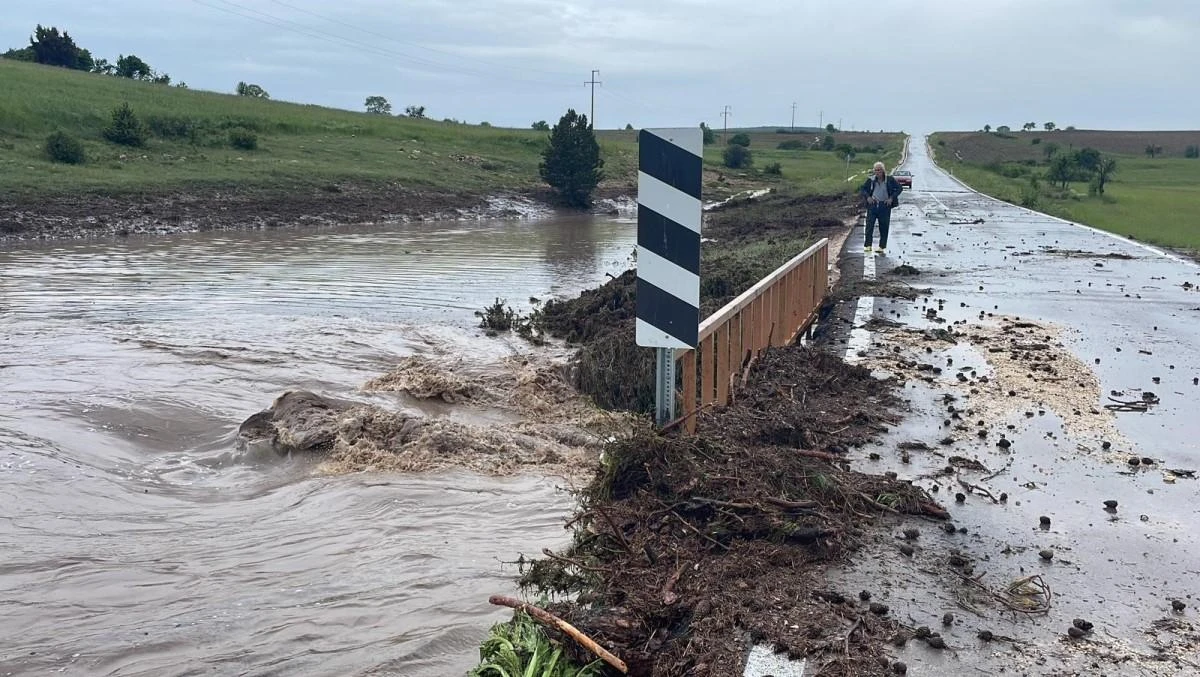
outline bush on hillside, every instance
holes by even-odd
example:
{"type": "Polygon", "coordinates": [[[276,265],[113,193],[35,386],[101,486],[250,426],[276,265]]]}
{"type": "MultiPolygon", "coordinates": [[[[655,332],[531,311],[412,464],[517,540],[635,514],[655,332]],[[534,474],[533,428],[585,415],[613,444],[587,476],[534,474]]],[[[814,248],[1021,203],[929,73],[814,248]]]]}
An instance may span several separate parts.
{"type": "Polygon", "coordinates": [[[753,159],[751,151],[744,146],[730,144],[725,150],[723,156],[724,166],[734,169],[747,168],[753,165],[753,159]]]}
{"type": "Polygon", "coordinates": [[[782,142],[777,145],[777,148],[781,150],[804,150],[808,144],[804,141],[796,139],[793,139],[782,142]]]}
{"type": "Polygon", "coordinates": [[[782,176],[782,168],[780,162],[774,162],[765,166],[763,169],[764,174],[775,176],[782,176]]]}
{"type": "Polygon", "coordinates": [[[113,111],[111,124],[103,130],[104,138],[115,144],[133,147],[141,147],[145,145],[147,134],[147,130],[145,126],[132,110],[127,102],[113,111]]]}
{"type": "Polygon", "coordinates": [[[195,120],[181,116],[169,115],[153,115],[146,118],[146,126],[154,135],[164,139],[186,140],[194,140],[198,131],[198,126],[195,120]]]}
{"type": "Polygon", "coordinates": [[[82,143],[75,137],[60,131],[56,131],[47,137],[44,148],[45,153],[50,160],[54,162],[76,165],[85,162],[85,153],[82,143]]]}
{"type": "Polygon", "coordinates": [[[253,132],[244,128],[233,128],[228,131],[230,145],[237,149],[252,151],[257,149],[257,135],[253,132]]]}
{"type": "Polygon", "coordinates": [[[1200,146],[1194,145],[1189,145],[1185,150],[1185,158],[1193,159],[1200,158],[1200,146]]]}
{"type": "Polygon", "coordinates": [[[745,133],[738,133],[731,137],[728,142],[729,145],[736,145],[746,147],[750,147],[751,141],[749,135],[745,133]]]}

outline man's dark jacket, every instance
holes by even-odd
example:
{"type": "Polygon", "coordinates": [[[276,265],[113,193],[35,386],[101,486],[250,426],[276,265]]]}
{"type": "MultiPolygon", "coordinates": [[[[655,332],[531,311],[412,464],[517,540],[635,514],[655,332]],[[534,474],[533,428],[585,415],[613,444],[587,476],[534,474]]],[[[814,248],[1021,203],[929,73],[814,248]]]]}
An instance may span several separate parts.
{"type": "MultiPolygon", "coordinates": [[[[890,174],[886,179],[887,193],[892,202],[886,206],[889,208],[899,204],[899,197],[902,191],[902,187],[898,183],[890,174]]],[[[877,179],[873,175],[865,181],[859,191],[864,203],[873,195],[877,179]]]]}

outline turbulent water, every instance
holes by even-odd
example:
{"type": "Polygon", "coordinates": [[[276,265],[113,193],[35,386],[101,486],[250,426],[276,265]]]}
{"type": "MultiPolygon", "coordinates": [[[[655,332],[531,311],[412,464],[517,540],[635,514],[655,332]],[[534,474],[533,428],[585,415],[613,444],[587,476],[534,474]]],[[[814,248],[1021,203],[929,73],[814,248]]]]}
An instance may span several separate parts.
{"type": "MultiPolygon", "coordinates": [[[[635,233],[630,220],[581,218],[574,220],[421,224],[282,232],[217,233],[40,245],[0,245],[0,567],[0,675],[376,674],[426,676],[460,674],[472,664],[476,646],[489,625],[506,614],[487,605],[488,594],[512,592],[515,567],[505,562],[563,541],[561,522],[571,499],[550,478],[491,479],[463,473],[419,476],[388,474],[320,475],[313,460],[239,451],[233,438],[238,424],[287,389],[301,388],[347,398],[403,355],[495,361],[520,345],[483,335],[472,312],[500,298],[525,308],[532,297],[569,296],[628,266],[635,233]]],[[[426,414],[456,416],[446,407],[426,414]]]]}

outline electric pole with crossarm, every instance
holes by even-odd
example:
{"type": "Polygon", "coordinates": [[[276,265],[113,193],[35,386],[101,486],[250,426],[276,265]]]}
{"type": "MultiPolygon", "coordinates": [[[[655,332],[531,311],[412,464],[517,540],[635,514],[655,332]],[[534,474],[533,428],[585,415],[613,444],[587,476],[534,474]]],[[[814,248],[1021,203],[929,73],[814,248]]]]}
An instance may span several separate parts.
{"type": "Polygon", "coordinates": [[[723,144],[727,142],[728,118],[731,114],[730,106],[727,104],[721,114],[724,119],[724,124],[723,128],[722,141],[723,144]]]}
{"type": "Polygon", "coordinates": [[[595,129],[595,88],[597,84],[603,84],[595,78],[599,74],[599,70],[593,69],[591,72],[591,79],[583,84],[591,85],[591,106],[589,122],[593,130],[595,129]]]}

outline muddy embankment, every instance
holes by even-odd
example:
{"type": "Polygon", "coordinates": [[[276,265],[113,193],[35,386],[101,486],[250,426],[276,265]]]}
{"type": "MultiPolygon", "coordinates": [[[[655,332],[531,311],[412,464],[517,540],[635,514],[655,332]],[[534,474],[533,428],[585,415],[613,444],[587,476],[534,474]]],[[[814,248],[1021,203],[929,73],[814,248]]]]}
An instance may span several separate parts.
{"type": "MultiPolygon", "coordinates": [[[[574,299],[549,302],[529,320],[537,337],[561,340],[574,351],[570,359],[516,358],[496,368],[411,358],[363,387],[367,394],[439,399],[463,408],[485,408],[510,414],[503,422],[474,425],[397,410],[377,401],[348,403],[292,392],[242,425],[245,444],[268,444],[280,451],[321,453],[328,472],[376,469],[419,471],[458,466],[489,473],[544,472],[567,475],[578,481],[580,506],[566,523],[574,539],[568,548],[521,561],[522,586],[527,592],[574,600],[550,608],[626,662],[635,676],[738,675],[748,650],[758,644],[818,663],[826,675],[869,675],[894,670],[884,647],[904,629],[867,590],[849,597],[822,584],[825,567],[843,561],[882,532],[872,527],[885,517],[911,513],[942,521],[948,515],[929,494],[892,474],[851,472],[845,457],[899,422],[904,405],[894,380],[884,381],[817,348],[795,346],[770,350],[756,360],[734,392],[734,406],[700,412],[696,436],[653,432],[644,414],[653,407],[651,353],[634,343],[634,277],[631,271],[574,299]]],[[[707,214],[702,303],[709,313],[821,237],[843,240],[856,208],[844,197],[803,197],[775,194],[753,201],[736,201],[707,214]]]]}
{"type": "MultiPolygon", "coordinates": [[[[898,381],[884,381],[817,348],[791,347],[770,350],[752,365],[729,407],[701,411],[696,436],[654,432],[644,424],[610,444],[593,480],[580,493],[580,508],[568,521],[574,544],[524,564],[522,585],[528,594],[574,599],[550,607],[628,664],[632,675],[740,675],[748,651],[756,644],[815,663],[827,675],[883,675],[897,668],[885,653],[888,642],[908,631],[866,589],[847,596],[823,584],[826,567],[846,560],[866,543],[890,536],[875,527],[885,517],[911,513],[940,521],[948,516],[932,497],[892,473],[870,474],[850,471],[846,452],[868,444],[900,420],[905,405],[897,394],[898,381]]],[[[855,208],[843,197],[807,198],[773,195],[758,201],[732,203],[707,216],[701,296],[706,313],[716,309],[819,237],[843,241],[855,208]]],[[[629,273],[572,301],[547,304],[542,321],[549,331],[579,347],[569,372],[575,386],[603,405],[645,413],[653,403],[651,351],[636,349],[633,338],[633,275],[629,273]]],[[[585,663],[590,657],[580,649],[574,658],[585,663]]]]}
{"type": "MultiPolygon", "coordinates": [[[[340,182],[320,185],[279,188],[251,188],[235,186],[191,189],[159,193],[115,195],[88,194],[36,197],[0,198],[0,240],[38,240],[211,231],[290,228],[379,223],[527,218],[545,217],[554,213],[554,197],[547,189],[487,194],[416,189],[392,184],[359,184],[340,182]]],[[[631,204],[628,188],[614,187],[598,192],[594,209],[598,213],[612,213],[631,204]]]]}

